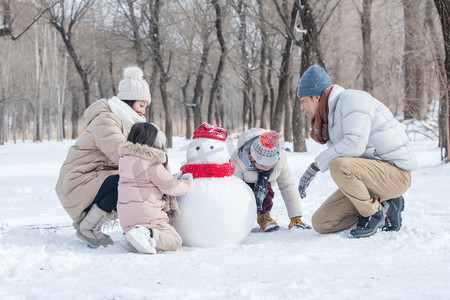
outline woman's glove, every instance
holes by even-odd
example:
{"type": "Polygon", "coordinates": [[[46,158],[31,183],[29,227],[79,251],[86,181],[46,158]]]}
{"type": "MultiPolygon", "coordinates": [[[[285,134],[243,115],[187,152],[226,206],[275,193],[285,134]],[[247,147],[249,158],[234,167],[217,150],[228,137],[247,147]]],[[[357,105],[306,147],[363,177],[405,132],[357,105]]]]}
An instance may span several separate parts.
{"type": "Polygon", "coordinates": [[[183,174],[182,170],[181,172],[180,170],[179,172],[173,175],[173,177],[179,180],[180,180],[183,174]]]}
{"type": "Polygon", "coordinates": [[[316,174],[319,170],[316,166],[314,162],[310,164],[310,165],[300,179],[298,187],[298,190],[301,198],[305,198],[306,197],[306,193],[305,191],[306,189],[314,178],[316,174]]]}
{"type": "Polygon", "coordinates": [[[193,181],[193,177],[192,173],[186,173],[182,175],[180,179],[180,180],[185,181],[190,185],[191,185],[193,181]]]}

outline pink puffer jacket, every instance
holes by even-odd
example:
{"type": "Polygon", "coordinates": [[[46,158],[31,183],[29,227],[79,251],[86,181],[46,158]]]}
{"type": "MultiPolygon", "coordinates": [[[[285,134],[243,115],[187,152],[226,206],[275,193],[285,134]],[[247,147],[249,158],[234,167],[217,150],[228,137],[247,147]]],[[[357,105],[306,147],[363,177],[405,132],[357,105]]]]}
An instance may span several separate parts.
{"type": "Polygon", "coordinates": [[[184,181],[177,180],[163,165],[166,160],[166,155],[164,151],[144,145],[127,142],[119,146],[119,153],[121,156],[119,160],[119,174],[118,199],[117,208],[120,225],[125,232],[129,231],[134,225],[142,225],[148,228],[152,228],[158,225],[168,224],[169,220],[167,213],[163,209],[166,204],[166,202],[162,195],[181,196],[188,192],[189,188],[189,184],[184,181]]]}

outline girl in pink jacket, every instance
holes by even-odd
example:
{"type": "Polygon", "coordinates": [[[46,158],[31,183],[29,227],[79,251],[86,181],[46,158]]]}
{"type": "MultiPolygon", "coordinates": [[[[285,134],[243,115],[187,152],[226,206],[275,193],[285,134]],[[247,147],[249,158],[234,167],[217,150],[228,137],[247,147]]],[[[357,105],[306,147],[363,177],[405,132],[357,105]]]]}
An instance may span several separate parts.
{"type": "Polygon", "coordinates": [[[118,199],[117,208],[120,225],[124,231],[125,238],[120,244],[129,251],[150,254],[156,253],[156,249],[175,251],[182,245],[182,239],[173,227],[169,224],[169,220],[177,217],[181,214],[174,196],[181,196],[188,192],[192,179],[192,174],[184,174],[180,180],[174,178],[168,169],[168,158],[165,151],[166,136],[156,125],[149,123],[137,123],[132,126],[126,142],[119,147],[119,172],[118,199]]]}

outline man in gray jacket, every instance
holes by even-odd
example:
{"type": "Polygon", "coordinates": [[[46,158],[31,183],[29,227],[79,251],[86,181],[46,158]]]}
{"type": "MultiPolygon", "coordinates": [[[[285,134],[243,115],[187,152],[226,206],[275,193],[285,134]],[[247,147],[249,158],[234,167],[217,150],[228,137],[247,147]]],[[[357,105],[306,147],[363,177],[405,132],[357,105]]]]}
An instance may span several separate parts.
{"type": "Polygon", "coordinates": [[[318,171],[324,172],[329,169],[332,177],[338,188],[319,208],[312,217],[313,228],[320,233],[330,233],[353,228],[350,232],[350,236],[356,238],[373,236],[380,227],[386,231],[398,231],[401,226],[401,213],[404,208],[404,200],[402,196],[411,184],[411,172],[416,166],[416,158],[409,146],[405,131],[386,106],[366,92],[357,90],[346,90],[338,85],[331,85],[331,79],[322,67],[313,64],[300,78],[297,95],[301,103],[301,108],[311,120],[311,137],[320,144],[325,144],[329,147],[318,155],[301,178],[298,187],[301,198],[306,196],[305,190],[318,171]]]}

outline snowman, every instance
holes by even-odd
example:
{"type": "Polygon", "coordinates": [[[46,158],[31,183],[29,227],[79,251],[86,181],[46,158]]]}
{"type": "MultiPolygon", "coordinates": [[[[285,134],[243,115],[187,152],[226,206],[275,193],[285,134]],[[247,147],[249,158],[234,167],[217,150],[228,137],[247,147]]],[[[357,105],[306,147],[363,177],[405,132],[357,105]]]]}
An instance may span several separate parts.
{"type": "Polygon", "coordinates": [[[183,239],[183,245],[193,247],[212,247],[233,244],[238,244],[245,239],[252,229],[256,220],[256,204],[253,192],[246,183],[233,175],[235,168],[232,162],[225,142],[228,134],[228,130],[204,123],[194,131],[192,140],[188,147],[186,154],[187,163],[180,168],[183,173],[192,173],[194,178],[189,192],[185,195],[177,198],[182,215],[171,223],[183,239]]]}

